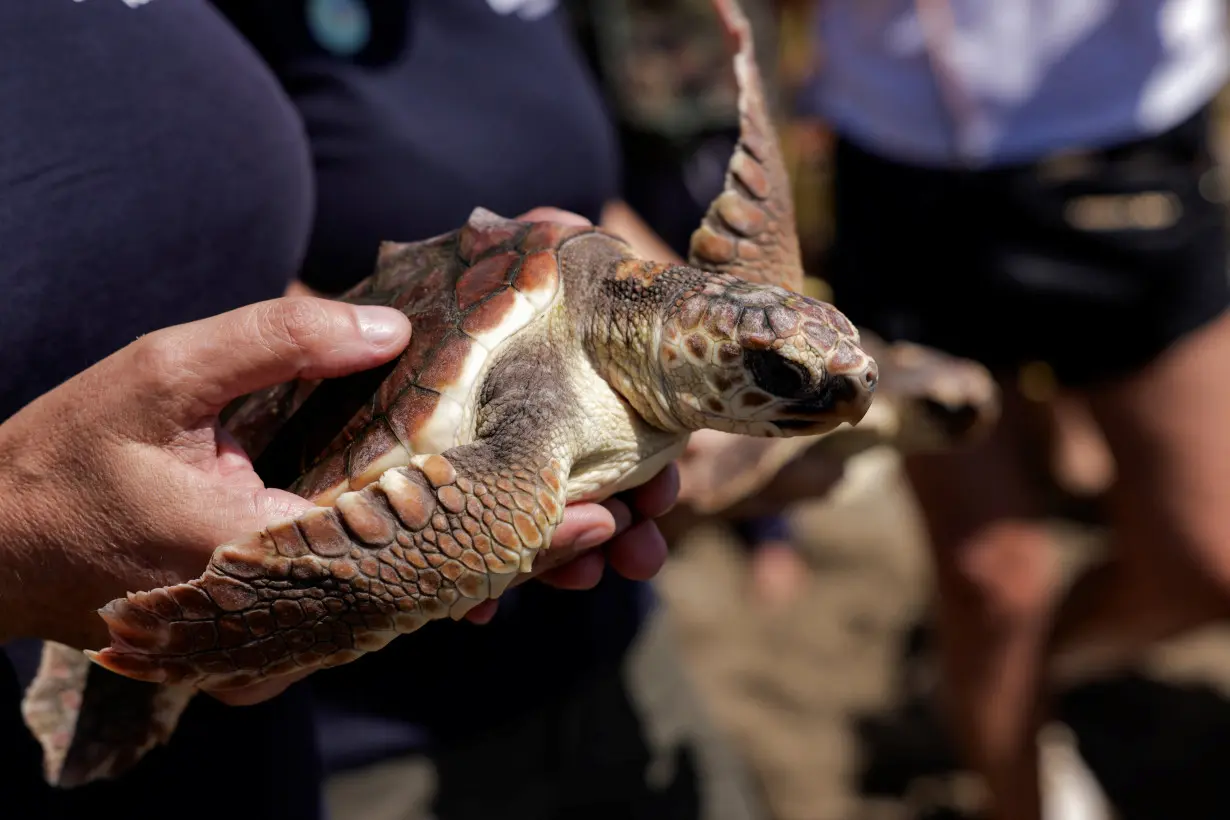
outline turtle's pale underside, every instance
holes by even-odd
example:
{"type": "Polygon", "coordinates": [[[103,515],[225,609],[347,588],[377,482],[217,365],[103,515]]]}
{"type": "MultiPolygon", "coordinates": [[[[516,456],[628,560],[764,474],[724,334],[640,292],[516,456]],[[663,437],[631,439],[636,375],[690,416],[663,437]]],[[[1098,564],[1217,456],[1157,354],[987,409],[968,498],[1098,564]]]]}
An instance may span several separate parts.
{"type": "Polygon", "coordinates": [[[133,593],[102,608],[112,643],[94,654],[49,643],[23,706],[26,721],[42,744],[48,781],[67,787],[118,775],[171,735],[180,714],[198,688],[221,689],[350,661],[436,619],[457,618],[551,562],[551,538],[568,502],[601,499],[644,482],[680,453],[690,432],[704,428],[771,438],[816,437],[859,422],[871,407],[878,365],[860,346],[860,334],[835,307],[801,295],[802,273],[788,181],[765,105],[746,20],[734,0],[714,0],[734,42],[742,136],[729,164],[726,186],[693,236],[688,266],[641,260],[626,242],[598,228],[508,220],[479,208],[459,230],[422,242],[383,245],[373,275],[341,298],[349,302],[397,306],[412,320],[413,338],[407,350],[387,367],[340,379],[283,385],[248,397],[226,420],[269,486],[283,486],[319,505],[306,513],[218,547],[201,577],[179,585],[133,593]]]}

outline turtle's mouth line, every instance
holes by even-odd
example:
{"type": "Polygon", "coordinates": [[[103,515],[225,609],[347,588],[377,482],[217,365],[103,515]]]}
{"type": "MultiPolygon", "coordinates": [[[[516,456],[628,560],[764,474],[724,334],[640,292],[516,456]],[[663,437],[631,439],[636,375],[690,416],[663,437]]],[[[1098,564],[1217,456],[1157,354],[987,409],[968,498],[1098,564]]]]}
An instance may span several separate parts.
{"type": "Polygon", "coordinates": [[[844,422],[854,422],[850,419],[844,418],[782,418],[770,422],[785,436],[802,435],[822,435],[833,431],[844,422]]]}
{"type": "Polygon", "coordinates": [[[814,419],[788,418],[783,419],[776,419],[771,423],[783,430],[806,430],[824,423],[814,419]]]}

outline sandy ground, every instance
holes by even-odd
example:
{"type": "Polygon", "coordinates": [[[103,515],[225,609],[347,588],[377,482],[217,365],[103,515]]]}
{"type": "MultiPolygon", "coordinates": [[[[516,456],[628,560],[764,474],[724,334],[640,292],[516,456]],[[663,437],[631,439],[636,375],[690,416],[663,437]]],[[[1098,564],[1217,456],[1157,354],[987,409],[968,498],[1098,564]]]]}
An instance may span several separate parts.
{"type": "MultiPolygon", "coordinates": [[[[871,453],[831,499],[799,509],[794,515],[810,567],[807,592],[780,612],[759,607],[749,594],[744,556],[720,527],[691,531],[660,578],[660,589],[683,640],[692,676],[720,722],[751,760],[778,820],[930,820],[977,817],[978,783],[955,765],[950,748],[930,713],[925,627],[930,587],[917,511],[891,453],[871,453]]],[[[1211,631],[1162,649],[1132,673],[1078,688],[1062,698],[1062,718],[1076,733],[1082,754],[1125,820],[1168,818],[1230,818],[1230,791],[1222,785],[1230,770],[1230,634],[1211,631]]],[[[1096,554],[1100,532],[1065,521],[1055,521],[1071,567],[1096,554]]]]}

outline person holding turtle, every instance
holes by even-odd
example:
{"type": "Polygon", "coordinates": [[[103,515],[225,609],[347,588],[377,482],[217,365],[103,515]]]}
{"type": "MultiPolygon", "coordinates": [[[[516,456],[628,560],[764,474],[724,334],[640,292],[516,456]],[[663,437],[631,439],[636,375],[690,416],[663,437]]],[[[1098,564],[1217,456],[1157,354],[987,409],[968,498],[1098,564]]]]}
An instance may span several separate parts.
{"type": "MultiPolygon", "coordinates": [[[[242,777],[224,811],[233,818],[324,817],[312,699],[308,685],[260,687],[226,696],[242,710],[197,697],[170,742],[128,775],[73,791],[44,784],[38,749],[20,712],[21,693],[35,671],[41,639],[96,649],[106,643],[95,609],[126,592],[195,577],[219,542],[303,508],[306,501],[263,486],[245,455],[221,432],[217,417],[230,399],[289,378],[335,376],[374,367],[397,356],[414,332],[400,312],[304,297],[279,298],[299,274],[325,291],[362,268],[368,233],[436,230],[476,199],[514,215],[547,201],[579,212],[551,217],[586,222],[612,197],[604,125],[579,75],[560,99],[560,69],[572,59],[551,18],[535,19],[524,9],[508,16],[480,1],[414,6],[405,22],[430,41],[443,34],[471,73],[451,78],[537,107],[560,143],[541,143],[524,157],[515,181],[490,176],[445,203],[440,194],[478,171],[486,142],[456,143],[450,160],[419,155],[398,179],[407,198],[391,196],[374,211],[321,213],[340,198],[355,206],[363,197],[322,196],[390,172],[338,132],[312,132],[321,122],[364,122],[345,86],[355,63],[334,57],[323,94],[295,107],[268,66],[214,7],[199,0],[62,3],[21,0],[0,7],[7,65],[0,91],[6,110],[21,113],[0,138],[5,264],[3,423],[0,434],[0,636],[0,743],[6,751],[0,801],[14,817],[75,819],[108,803],[132,817],[157,816],[173,804],[178,817],[216,817],[221,797],[198,799],[204,783],[219,789],[242,777]],[[539,57],[498,91],[489,84],[512,54],[463,41],[482,20],[487,38],[540,38],[539,57]],[[331,175],[346,156],[369,170],[331,175]],[[392,226],[378,217],[405,206],[404,222],[392,226]],[[487,69],[462,55],[488,54],[487,69]],[[573,165],[558,167],[560,144],[573,165]]],[[[671,469],[627,499],[570,508],[555,536],[557,546],[601,547],[525,588],[527,602],[550,584],[570,590],[594,587],[609,564],[604,594],[569,605],[623,627],[642,604],[637,584],[660,567],[665,549],[650,520],[671,505],[675,481],[671,469]]],[[[469,109],[452,127],[495,134],[498,112],[469,109]]],[[[556,635],[552,647],[595,648],[612,639],[578,627],[574,635],[556,635]]],[[[446,118],[454,108],[448,89],[420,86],[420,103],[446,118]]],[[[436,133],[403,133],[401,157],[438,143],[436,133]]],[[[320,17],[289,19],[281,32],[319,30],[320,17]]],[[[379,122],[366,121],[367,135],[386,133],[379,122]]]]}

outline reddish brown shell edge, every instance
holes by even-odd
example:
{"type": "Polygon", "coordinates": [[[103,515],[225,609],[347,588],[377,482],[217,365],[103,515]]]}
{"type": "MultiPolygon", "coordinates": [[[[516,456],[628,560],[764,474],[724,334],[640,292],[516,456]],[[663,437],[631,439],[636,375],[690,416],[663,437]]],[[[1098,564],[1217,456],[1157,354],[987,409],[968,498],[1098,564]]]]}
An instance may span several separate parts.
{"type": "Polygon", "coordinates": [[[340,493],[361,488],[390,467],[408,462],[410,454],[436,452],[450,443],[444,440],[466,416],[469,389],[483,358],[546,308],[560,287],[557,248],[574,236],[599,230],[593,227],[509,219],[477,207],[462,228],[423,243],[383,243],[374,274],[349,292],[342,300],[395,306],[410,318],[413,328],[410,344],[397,360],[379,369],[324,382],[290,409],[284,393],[235,415],[251,429],[264,429],[269,441],[255,467],[265,481],[325,505],[340,493]]]}

